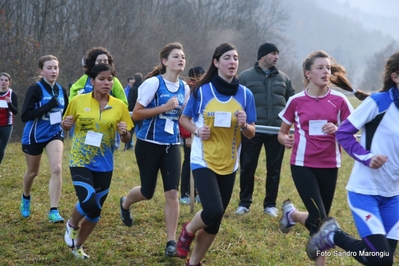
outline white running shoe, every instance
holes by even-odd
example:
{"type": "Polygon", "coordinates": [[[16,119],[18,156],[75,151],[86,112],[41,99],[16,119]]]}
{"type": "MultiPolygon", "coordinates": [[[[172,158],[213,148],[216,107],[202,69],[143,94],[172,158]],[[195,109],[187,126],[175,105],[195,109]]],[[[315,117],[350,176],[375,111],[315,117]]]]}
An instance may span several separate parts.
{"type": "Polygon", "coordinates": [[[274,207],[267,207],[264,209],[264,213],[265,213],[272,217],[277,217],[278,215],[278,209],[274,207]]]}
{"type": "Polygon", "coordinates": [[[279,222],[279,227],[281,232],[287,234],[292,228],[296,223],[291,223],[288,216],[296,209],[293,204],[289,199],[286,199],[282,204],[282,215],[279,222]]]}
{"type": "Polygon", "coordinates": [[[242,215],[247,213],[250,212],[250,209],[242,206],[239,206],[235,212],[235,214],[242,215]]]}
{"type": "Polygon", "coordinates": [[[89,257],[90,256],[86,254],[83,250],[82,246],[78,246],[80,247],[75,247],[72,251],[72,252],[75,256],[76,258],[81,259],[88,259],[89,257]]]}
{"type": "Polygon", "coordinates": [[[340,226],[334,218],[328,217],[322,224],[318,232],[312,235],[309,239],[306,250],[308,256],[311,260],[315,260],[318,256],[318,251],[323,251],[328,250],[335,247],[335,243],[331,240],[334,233],[340,230],[340,226]]]}
{"type": "Polygon", "coordinates": [[[75,246],[75,241],[78,234],[79,229],[76,229],[70,226],[69,223],[69,219],[66,224],[66,229],[64,237],[65,242],[69,248],[74,248],[75,246]]]}

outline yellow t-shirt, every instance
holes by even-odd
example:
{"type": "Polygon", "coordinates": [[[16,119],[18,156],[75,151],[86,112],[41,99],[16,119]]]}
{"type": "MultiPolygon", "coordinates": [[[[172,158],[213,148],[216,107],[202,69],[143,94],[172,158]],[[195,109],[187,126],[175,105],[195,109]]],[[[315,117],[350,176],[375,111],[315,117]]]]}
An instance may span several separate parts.
{"type": "Polygon", "coordinates": [[[92,93],[78,95],[72,99],[63,117],[72,115],[75,122],[71,149],[69,167],[86,167],[93,171],[105,172],[113,170],[113,163],[114,141],[118,123],[124,121],[127,126],[127,131],[133,127],[133,123],[126,105],[120,100],[110,96],[108,103],[104,110],[100,112],[100,106],[98,101],[92,97],[92,93]]]}

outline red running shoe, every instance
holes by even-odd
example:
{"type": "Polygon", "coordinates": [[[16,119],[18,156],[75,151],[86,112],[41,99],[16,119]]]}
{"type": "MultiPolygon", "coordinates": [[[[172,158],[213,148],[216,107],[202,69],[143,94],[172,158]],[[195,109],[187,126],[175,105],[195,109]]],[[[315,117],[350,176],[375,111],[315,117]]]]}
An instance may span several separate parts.
{"type": "Polygon", "coordinates": [[[183,226],[182,231],[178,240],[177,245],[177,253],[178,257],[182,258],[186,258],[188,255],[189,250],[190,252],[190,247],[191,243],[195,236],[194,234],[190,233],[186,230],[186,227],[188,223],[187,221],[183,226]]]}
{"type": "Polygon", "coordinates": [[[186,266],[201,266],[202,264],[200,261],[199,263],[194,265],[190,264],[189,260],[190,262],[189,258],[186,263],[186,266]]]}

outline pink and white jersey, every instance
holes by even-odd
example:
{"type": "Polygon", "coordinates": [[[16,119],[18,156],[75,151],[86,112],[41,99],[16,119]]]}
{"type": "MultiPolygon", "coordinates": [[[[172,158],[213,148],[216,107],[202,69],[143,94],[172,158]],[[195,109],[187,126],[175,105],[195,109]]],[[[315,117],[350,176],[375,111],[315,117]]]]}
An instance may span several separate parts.
{"type": "Polygon", "coordinates": [[[279,114],[280,118],[289,125],[294,124],[294,138],[295,142],[293,148],[290,163],[294,165],[316,168],[336,168],[341,166],[341,150],[335,138],[335,134],[326,135],[321,132],[321,126],[330,122],[338,126],[348,117],[353,110],[352,106],[345,96],[340,92],[329,89],[326,95],[319,97],[310,96],[306,90],[296,94],[289,99],[285,108],[279,114]]]}

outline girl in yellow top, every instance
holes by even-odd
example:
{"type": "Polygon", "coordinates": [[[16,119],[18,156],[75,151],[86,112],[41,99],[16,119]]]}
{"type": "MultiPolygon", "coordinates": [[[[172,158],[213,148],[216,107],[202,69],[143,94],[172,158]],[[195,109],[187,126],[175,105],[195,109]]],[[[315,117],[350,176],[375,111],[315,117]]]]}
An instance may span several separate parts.
{"type": "Polygon", "coordinates": [[[61,124],[64,130],[69,131],[75,122],[74,134],[71,148],[69,165],[73,183],[79,201],[73,208],[71,218],[66,224],[65,241],[68,247],[72,248],[73,254],[78,258],[85,259],[89,257],[82,249],[82,245],[93,230],[99,220],[103,205],[108,194],[113,172],[114,135],[119,132],[123,143],[130,141],[130,131],[133,125],[127,106],[120,100],[109,95],[112,87],[115,73],[114,69],[109,64],[97,64],[89,74],[94,92],[77,96],[71,101],[65,113],[64,118],[61,124]]]}

